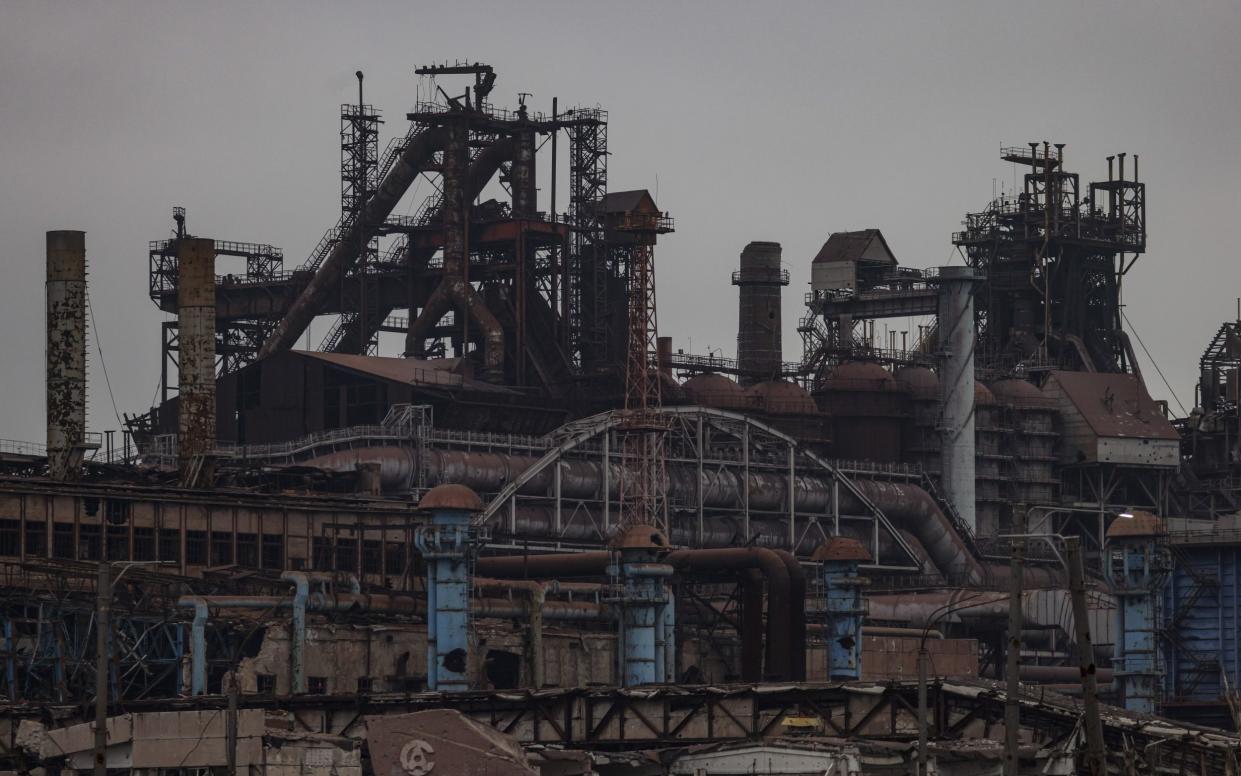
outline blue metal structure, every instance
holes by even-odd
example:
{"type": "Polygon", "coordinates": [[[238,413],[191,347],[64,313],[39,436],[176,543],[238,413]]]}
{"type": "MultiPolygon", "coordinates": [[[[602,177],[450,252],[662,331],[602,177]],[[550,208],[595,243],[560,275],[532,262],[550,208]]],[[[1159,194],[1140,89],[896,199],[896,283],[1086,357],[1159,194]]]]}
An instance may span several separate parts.
{"type": "Polygon", "coordinates": [[[1118,602],[1120,640],[1116,647],[1113,663],[1124,707],[1132,711],[1155,714],[1162,677],[1157,636],[1159,629],[1159,599],[1170,565],[1166,544],[1166,534],[1159,519],[1147,513],[1139,512],[1131,516],[1117,518],[1108,530],[1109,581],[1118,602]]]}
{"type": "Polygon", "coordinates": [[[834,537],[823,543],[816,551],[813,559],[821,562],[823,580],[826,593],[826,614],[828,666],[828,675],[830,680],[855,680],[861,678],[861,627],[866,612],[861,590],[867,582],[858,575],[859,565],[870,560],[869,555],[861,544],[855,540],[843,537],[834,537]]]}
{"type": "Polygon", "coordinates": [[[675,618],[672,600],[663,581],[673,574],[672,566],[659,561],[668,550],[666,539],[650,525],[637,524],[619,536],[613,544],[614,556],[608,572],[620,589],[613,600],[621,609],[619,642],[621,646],[619,657],[622,686],[630,686],[665,682],[670,668],[668,659],[675,655],[669,648],[670,639],[674,644],[675,618]]]}
{"type": "Polygon", "coordinates": [[[1229,691],[1235,695],[1241,688],[1241,535],[1224,536],[1213,533],[1178,537],[1171,547],[1175,565],[1162,597],[1165,615],[1161,632],[1167,669],[1164,685],[1166,706],[1186,708],[1200,704],[1220,704],[1229,691]]]}
{"type": "Polygon", "coordinates": [[[429,689],[447,692],[468,691],[469,648],[470,562],[483,536],[471,524],[471,516],[482,510],[481,500],[470,489],[457,485],[443,485],[432,489],[421,499],[420,508],[431,512],[431,525],[419,528],[415,536],[416,547],[428,562],[427,593],[427,681],[429,689]]]}

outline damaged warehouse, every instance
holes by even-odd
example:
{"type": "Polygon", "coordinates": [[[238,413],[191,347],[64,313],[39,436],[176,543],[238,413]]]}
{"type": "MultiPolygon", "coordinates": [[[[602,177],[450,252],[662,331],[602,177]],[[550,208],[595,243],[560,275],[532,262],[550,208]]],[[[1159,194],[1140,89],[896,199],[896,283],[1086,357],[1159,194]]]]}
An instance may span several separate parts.
{"type": "Polygon", "coordinates": [[[771,239],[739,246],[737,359],[685,351],[656,327],[655,261],[676,225],[648,190],[610,191],[607,110],[493,105],[494,67],[473,63],[418,68],[443,84],[381,152],[379,111],[362,100],[341,107],[340,216],[303,264],[288,270],[277,247],[194,235],[181,207],[171,236],[148,244],[149,297],[163,313],[159,402],[130,417],[117,450],[86,432],[86,234],[47,233],[47,445],[0,451],[1,682],[6,770],[265,773],[796,774],[1238,773],[1241,769],[1241,532],[1236,423],[1241,322],[1225,324],[1202,358],[1201,408],[1182,419],[1151,397],[1121,322],[1120,277],[1146,249],[1146,190],[1135,154],[1107,157],[1107,179],[1085,182],[1066,166],[1064,144],[1032,143],[1000,152],[1021,173],[1021,193],[997,195],[950,237],[966,264],[918,269],[900,264],[879,228],[831,233],[815,256],[790,257],[771,239]],[[810,265],[800,359],[785,362],[780,333],[786,258],[810,265]],[[916,338],[876,340],[875,321],[923,318],[916,338]],[[308,336],[317,316],[333,320],[320,343],[308,336]],[[399,338],[400,352],[381,355],[381,334],[399,338]]]}

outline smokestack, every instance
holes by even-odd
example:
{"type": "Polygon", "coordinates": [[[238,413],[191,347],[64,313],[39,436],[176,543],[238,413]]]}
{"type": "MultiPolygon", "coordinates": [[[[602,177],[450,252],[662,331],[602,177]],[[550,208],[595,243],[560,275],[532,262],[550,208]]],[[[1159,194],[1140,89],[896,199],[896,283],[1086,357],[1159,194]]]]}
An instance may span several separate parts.
{"type": "Polygon", "coordinates": [[[182,484],[192,487],[201,482],[210,484],[210,466],[209,455],[215,446],[216,426],[215,374],[215,249],[213,239],[183,238],[178,243],[178,265],[179,413],[178,453],[182,484]]]}
{"type": "Polygon", "coordinates": [[[737,360],[740,384],[749,385],[778,377],[782,366],[781,313],[781,288],[789,283],[787,272],[780,269],[781,249],[780,243],[757,241],[748,244],[740,255],[740,269],[732,274],[732,283],[739,287],[739,310],[737,348],[737,360]]]}
{"type": "Polygon", "coordinates": [[[86,401],[86,269],[84,232],[63,230],[46,232],[46,447],[49,477],[59,480],[77,479],[85,447],[86,401]]]}
{"type": "Polygon", "coordinates": [[[667,336],[661,336],[656,339],[657,351],[657,367],[661,375],[668,380],[673,380],[673,374],[671,362],[672,356],[672,338],[667,336]]]}
{"type": "Polygon", "coordinates": [[[943,357],[940,381],[942,416],[941,478],[948,499],[971,530],[976,529],[975,498],[975,385],[974,362],[975,332],[973,297],[975,283],[979,278],[972,267],[952,266],[939,269],[940,282],[938,306],[939,348],[943,357]]]}
{"type": "Polygon", "coordinates": [[[532,125],[526,124],[526,109],[524,104],[519,111],[524,126],[514,135],[516,141],[515,156],[512,168],[512,210],[514,217],[521,219],[531,219],[536,216],[537,208],[536,163],[536,135],[532,125]]]}

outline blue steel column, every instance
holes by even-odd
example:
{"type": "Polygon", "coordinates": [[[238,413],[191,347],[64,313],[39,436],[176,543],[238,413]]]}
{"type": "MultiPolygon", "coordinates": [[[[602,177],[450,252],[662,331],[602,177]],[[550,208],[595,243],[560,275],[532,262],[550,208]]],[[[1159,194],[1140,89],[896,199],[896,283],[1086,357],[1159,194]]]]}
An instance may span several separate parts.
{"type": "Polygon", "coordinates": [[[415,543],[428,564],[427,592],[428,596],[427,617],[428,640],[427,649],[427,682],[430,689],[446,692],[461,692],[469,689],[469,609],[470,601],[469,564],[483,537],[471,523],[471,516],[482,509],[481,501],[474,492],[457,484],[434,487],[420,502],[420,509],[431,512],[432,525],[417,529],[415,543]]]}
{"type": "Polygon", "coordinates": [[[1169,565],[1167,551],[1160,541],[1165,532],[1159,519],[1149,513],[1137,512],[1131,517],[1117,517],[1107,532],[1110,584],[1119,604],[1120,632],[1114,675],[1119,683],[1124,706],[1128,710],[1152,714],[1156,713],[1158,687],[1162,679],[1157,646],[1158,615],[1156,600],[1165,582],[1169,565]]]}
{"type": "Polygon", "coordinates": [[[669,549],[661,534],[649,525],[637,525],[621,536],[615,544],[616,556],[610,575],[620,578],[620,594],[616,600],[622,609],[621,626],[622,686],[631,686],[665,682],[666,648],[656,631],[661,631],[664,637],[675,629],[675,615],[666,611],[670,600],[663,581],[672,574],[672,566],[658,561],[669,549]]]}
{"type": "Polygon", "coordinates": [[[826,629],[828,660],[827,672],[829,680],[855,680],[861,678],[862,648],[861,630],[865,611],[862,590],[868,581],[858,575],[859,563],[870,561],[869,554],[859,542],[850,538],[831,537],[817,548],[811,559],[821,562],[823,579],[826,593],[826,629]]]}

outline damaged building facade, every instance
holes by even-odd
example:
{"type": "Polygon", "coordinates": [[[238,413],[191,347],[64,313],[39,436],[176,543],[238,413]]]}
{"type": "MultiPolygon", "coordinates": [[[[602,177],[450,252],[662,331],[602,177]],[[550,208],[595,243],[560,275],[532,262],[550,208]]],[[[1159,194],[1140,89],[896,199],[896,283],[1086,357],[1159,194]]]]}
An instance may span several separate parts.
{"type": "Polygon", "coordinates": [[[144,772],[657,774],[1238,772],[1241,669],[1236,404],[1241,335],[1227,323],[1203,356],[1199,408],[1179,419],[1150,396],[1120,319],[1119,282],[1146,248],[1146,203],[1136,155],[1108,157],[1106,178],[1086,183],[1066,166],[1064,146],[1043,143],[1002,150],[1023,175],[1021,192],[995,198],[951,236],[965,263],[936,269],[903,266],[878,228],[831,233],[815,256],[789,257],[769,238],[737,247],[738,358],[690,353],[656,328],[654,266],[676,224],[647,191],[609,191],[606,110],[493,105],[494,68],[476,63],[420,68],[446,87],[408,113],[408,129],[379,149],[380,112],[362,100],[341,107],[341,215],[307,260],[291,270],[275,246],[196,236],[179,207],[171,236],[148,244],[149,296],[163,312],[161,401],[129,417],[118,447],[86,432],[85,234],[48,233],[47,445],[0,449],[0,553],[5,767],[20,772],[112,769],[144,772]],[[811,265],[798,360],[786,361],[781,326],[789,260],[811,265]],[[331,322],[321,341],[309,337],[321,315],[331,322]],[[413,195],[420,177],[436,183],[423,200],[413,195]]]}

